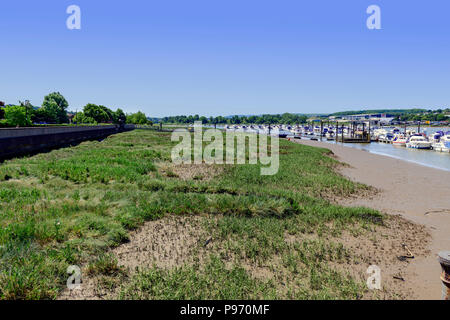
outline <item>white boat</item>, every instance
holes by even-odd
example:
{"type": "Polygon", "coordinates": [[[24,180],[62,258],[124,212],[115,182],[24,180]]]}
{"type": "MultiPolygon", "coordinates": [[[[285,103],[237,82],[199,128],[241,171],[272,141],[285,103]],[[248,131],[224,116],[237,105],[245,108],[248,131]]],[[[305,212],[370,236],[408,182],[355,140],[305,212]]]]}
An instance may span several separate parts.
{"type": "Polygon", "coordinates": [[[290,131],[283,130],[281,129],[282,130],[278,129],[280,130],[274,132],[272,135],[277,136],[280,138],[287,138],[285,137],[290,136],[292,135],[290,131]]]}
{"type": "Polygon", "coordinates": [[[373,135],[376,139],[380,139],[381,136],[385,137],[388,132],[387,130],[382,128],[377,128],[379,129],[374,129],[373,134],[373,135]]]}
{"type": "Polygon", "coordinates": [[[396,136],[392,133],[389,132],[385,134],[381,134],[378,138],[378,141],[384,143],[391,143],[395,137],[396,136]]]}
{"type": "Polygon", "coordinates": [[[302,136],[303,131],[301,127],[294,127],[290,130],[292,137],[293,135],[294,139],[301,139],[301,134],[302,136]]]}
{"type": "Polygon", "coordinates": [[[404,135],[400,134],[396,134],[398,135],[395,135],[392,141],[392,144],[398,146],[406,146],[407,139],[404,135]]]}
{"type": "Polygon", "coordinates": [[[395,134],[400,134],[401,132],[399,128],[394,128],[392,131],[392,132],[395,136],[395,134]]]}
{"type": "Polygon", "coordinates": [[[449,152],[450,154],[450,131],[440,138],[438,143],[433,144],[433,150],[440,152],[449,152]]]}
{"type": "Polygon", "coordinates": [[[253,133],[258,134],[259,132],[259,131],[255,126],[251,125],[250,126],[246,128],[246,132],[249,133],[253,133]]]}
{"type": "Polygon", "coordinates": [[[329,140],[334,140],[335,138],[335,136],[334,131],[330,130],[329,129],[325,135],[326,139],[329,140]]]}
{"type": "Polygon", "coordinates": [[[406,147],[408,148],[421,149],[431,149],[432,143],[422,135],[412,135],[408,140],[406,143],[406,147]]]}
{"type": "Polygon", "coordinates": [[[432,147],[440,142],[441,137],[445,135],[444,132],[440,131],[434,133],[429,136],[429,140],[432,144],[432,147]]]}
{"type": "Polygon", "coordinates": [[[316,126],[315,126],[313,130],[314,135],[319,136],[321,135],[321,128],[316,126]]]}

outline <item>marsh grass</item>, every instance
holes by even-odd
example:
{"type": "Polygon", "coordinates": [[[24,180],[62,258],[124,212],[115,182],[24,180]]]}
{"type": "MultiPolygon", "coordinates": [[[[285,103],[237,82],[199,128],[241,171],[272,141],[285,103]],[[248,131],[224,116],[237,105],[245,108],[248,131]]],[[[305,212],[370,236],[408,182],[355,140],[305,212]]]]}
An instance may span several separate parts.
{"type": "Polygon", "coordinates": [[[107,253],[101,253],[95,260],[88,264],[86,270],[86,274],[90,276],[100,275],[113,276],[120,274],[126,274],[125,270],[120,266],[119,267],[117,259],[114,255],[107,253]]]}
{"type": "Polygon", "coordinates": [[[129,231],[137,228],[146,221],[160,219],[167,214],[182,215],[207,214],[224,217],[218,224],[210,227],[215,236],[228,244],[230,253],[258,264],[280,254],[284,266],[291,274],[302,273],[309,284],[306,291],[294,288],[305,288],[299,284],[278,292],[273,285],[264,280],[255,279],[236,261],[228,267],[216,256],[211,258],[207,265],[197,267],[200,271],[191,266],[184,266],[172,271],[149,269],[131,280],[130,288],[124,287],[121,294],[122,298],[272,298],[283,297],[334,298],[355,297],[358,286],[342,274],[335,275],[326,265],[330,259],[337,259],[346,254],[343,249],[323,242],[288,244],[284,234],[339,234],[343,229],[383,223],[382,216],[378,212],[364,208],[345,208],[331,204],[327,199],[334,196],[344,197],[366,188],[345,179],[333,170],[339,164],[327,155],[327,150],[281,141],[280,170],[275,176],[260,176],[260,165],[224,165],[224,169],[213,180],[202,179],[199,173],[189,179],[182,179],[174,172],[162,176],[158,171],[158,166],[169,163],[171,148],[170,133],[150,130],[137,130],[112,136],[103,141],[85,142],[79,145],[33,156],[9,160],[0,165],[0,299],[54,299],[63,288],[67,278],[66,271],[68,264],[89,265],[88,272],[95,274],[114,273],[118,268],[111,259],[103,255],[106,250],[128,241],[129,231]],[[345,290],[337,288],[345,282],[345,290]],[[187,279],[182,284],[178,279],[187,279]]]}
{"type": "Polygon", "coordinates": [[[262,281],[256,280],[250,277],[246,270],[238,266],[227,268],[222,260],[218,256],[211,255],[208,262],[201,266],[200,265],[186,266],[170,270],[166,270],[156,267],[142,271],[135,276],[127,286],[120,291],[119,299],[128,299],[132,300],[147,299],[157,299],[188,300],[195,299],[199,300],[214,299],[234,300],[239,299],[276,299],[276,292],[271,281],[262,281]]]}

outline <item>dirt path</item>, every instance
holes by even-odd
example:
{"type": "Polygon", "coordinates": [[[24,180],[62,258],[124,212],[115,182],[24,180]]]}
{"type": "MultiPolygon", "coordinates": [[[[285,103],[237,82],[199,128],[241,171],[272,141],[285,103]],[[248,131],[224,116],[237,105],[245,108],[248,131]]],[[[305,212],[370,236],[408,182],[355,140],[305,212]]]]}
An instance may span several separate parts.
{"type": "Polygon", "coordinates": [[[432,236],[430,247],[430,255],[424,258],[414,259],[405,271],[407,284],[416,294],[420,299],[441,299],[440,267],[437,261],[436,256],[439,251],[450,250],[450,172],[431,168],[392,158],[375,154],[349,147],[322,142],[306,140],[300,140],[301,144],[328,148],[337,156],[340,161],[347,163],[350,167],[343,168],[341,172],[352,180],[373,186],[381,191],[373,198],[346,199],[342,204],[352,206],[367,206],[389,214],[398,214],[412,221],[426,226],[432,236]]]}

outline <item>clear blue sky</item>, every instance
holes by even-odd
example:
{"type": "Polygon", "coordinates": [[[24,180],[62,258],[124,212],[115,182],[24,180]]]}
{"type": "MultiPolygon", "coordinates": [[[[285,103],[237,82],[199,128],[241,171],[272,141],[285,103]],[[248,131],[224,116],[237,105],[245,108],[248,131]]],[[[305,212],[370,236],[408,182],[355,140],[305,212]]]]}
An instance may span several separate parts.
{"type": "Polygon", "coordinates": [[[83,0],[17,0],[0,2],[0,100],[15,104],[19,99],[30,99],[33,104],[40,105],[45,94],[59,90],[69,101],[71,110],[80,110],[87,102],[102,104],[114,109],[120,107],[129,112],[141,110],[151,117],[184,114],[219,115],[294,112],[300,113],[333,112],[351,109],[416,107],[435,108],[450,105],[450,2],[446,0],[421,1],[401,0],[311,0],[307,1],[263,0],[129,0],[125,1],[83,0]],[[66,28],[66,8],[72,4],[80,5],[82,12],[82,30],[72,32],[66,28]],[[380,5],[382,15],[382,30],[367,30],[366,25],[366,8],[372,4],[380,5]]]}

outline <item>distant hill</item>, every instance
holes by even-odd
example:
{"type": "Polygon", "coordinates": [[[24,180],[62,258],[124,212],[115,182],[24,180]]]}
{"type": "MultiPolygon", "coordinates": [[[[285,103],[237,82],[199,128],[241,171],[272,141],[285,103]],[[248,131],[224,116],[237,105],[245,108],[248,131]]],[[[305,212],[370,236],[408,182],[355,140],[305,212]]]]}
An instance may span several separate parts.
{"type": "Polygon", "coordinates": [[[427,112],[427,110],[425,109],[376,109],[374,110],[364,110],[348,111],[338,112],[330,114],[330,116],[343,116],[347,115],[364,114],[368,114],[383,113],[395,115],[402,114],[414,114],[427,112]]]}

